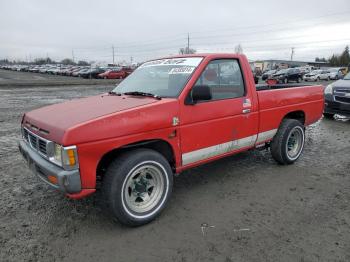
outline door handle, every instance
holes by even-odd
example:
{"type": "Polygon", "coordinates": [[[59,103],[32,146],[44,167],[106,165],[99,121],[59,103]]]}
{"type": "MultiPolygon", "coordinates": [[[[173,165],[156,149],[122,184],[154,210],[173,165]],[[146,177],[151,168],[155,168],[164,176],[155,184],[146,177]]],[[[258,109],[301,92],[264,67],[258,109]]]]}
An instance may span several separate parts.
{"type": "Polygon", "coordinates": [[[243,109],[242,112],[244,114],[250,113],[251,111],[251,109],[243,109]]]}

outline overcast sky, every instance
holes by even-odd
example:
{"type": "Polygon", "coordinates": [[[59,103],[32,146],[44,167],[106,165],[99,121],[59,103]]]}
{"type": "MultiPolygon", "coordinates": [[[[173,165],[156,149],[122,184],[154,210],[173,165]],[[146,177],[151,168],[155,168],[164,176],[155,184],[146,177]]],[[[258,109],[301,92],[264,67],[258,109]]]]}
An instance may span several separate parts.
{"type": "Polygon", "coordinates": [[[190,47],[200,52],[233,52],[236,45],[241,44],[243,51],[250,60],[263,59],[290,59],[292,46],[295,48],[294,60],[312,61],[316,56],[327,57],[344,49],[345,45],[350,44],[350,0],[321,1],[311,0],[280,1],[276,0],[250,1],[219,0],[215,1],[199,0],[178,0],[174,1],[158,0],[135,1],[103,0],[96,1],[84,0],[62,0],[58,1],[48,0],[0,0],[0,58],[19,59],[27,60],[47,56],[57,60],[74,56],[75,60],[101,61],[112,62],[112,46],[114,46],[116,61],[130,61],[132,56],[134,62],[178,53],[179,48],[187,46],[187,33],[190,37],[190,47]]]}

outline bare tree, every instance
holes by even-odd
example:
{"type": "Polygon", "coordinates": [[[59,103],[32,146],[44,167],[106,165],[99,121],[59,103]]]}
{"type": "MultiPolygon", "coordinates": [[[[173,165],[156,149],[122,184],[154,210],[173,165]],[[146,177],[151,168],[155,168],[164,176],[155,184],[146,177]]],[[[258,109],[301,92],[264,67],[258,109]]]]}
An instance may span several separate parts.
{"type": "Polygon", "coordinates": [[[195,54],[196,52],[196,50],[191,48],[186,47],[184,48],[180,48],[179,50],[179,54],[183,55],[184,54],[195,54]]]}

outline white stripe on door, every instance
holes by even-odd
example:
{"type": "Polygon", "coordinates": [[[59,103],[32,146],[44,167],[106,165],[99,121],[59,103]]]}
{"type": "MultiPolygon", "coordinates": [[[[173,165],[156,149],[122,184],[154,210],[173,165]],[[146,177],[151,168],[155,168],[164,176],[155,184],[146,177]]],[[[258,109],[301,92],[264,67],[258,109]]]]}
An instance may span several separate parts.
{"type": "Polygon", "coordinates": [[[226,153],[248,147],[251,147],[255,145],[255,143],[259,143],[273,138],[277,131],[277,129],[273,129],[268,131],[259,133],[258,135],[254,135],[243,138],[237,140],[231,141],[216,145],[200,149],[186,153],[182,154],[182,164],[185,165],[193,163],[202,160],[226,153]]]}

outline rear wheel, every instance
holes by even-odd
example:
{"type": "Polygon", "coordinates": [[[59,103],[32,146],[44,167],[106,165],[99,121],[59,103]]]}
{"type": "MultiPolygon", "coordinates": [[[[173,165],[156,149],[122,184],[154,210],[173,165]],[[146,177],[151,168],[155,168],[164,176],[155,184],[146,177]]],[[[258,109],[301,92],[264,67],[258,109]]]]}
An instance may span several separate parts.
{"type": "Polygon", "coordinates": [[[160,154],[154,150],[144,149],[137,149],[132,151],[125,153],[113,161],[106,172],[103,183],[102,192],[104,201],[108,210],[117,220],[126,225],[133,226],[139,226],[150,222],[158,216],[164,208],[172,192],[173,180],[173,176],[171,168],[167,160],[160,154]]]}
{"type": "Polygon", "coordinates": [[[305,135],[304,128],[303,124],[299,121],[294,119],[284,119],[281,124],[275,136],[272,141],[271,146],[271,153],[273,158],[279,163],[285,165],[294,163],[300,156],[304,147],[305,139],[305,135]]]}

